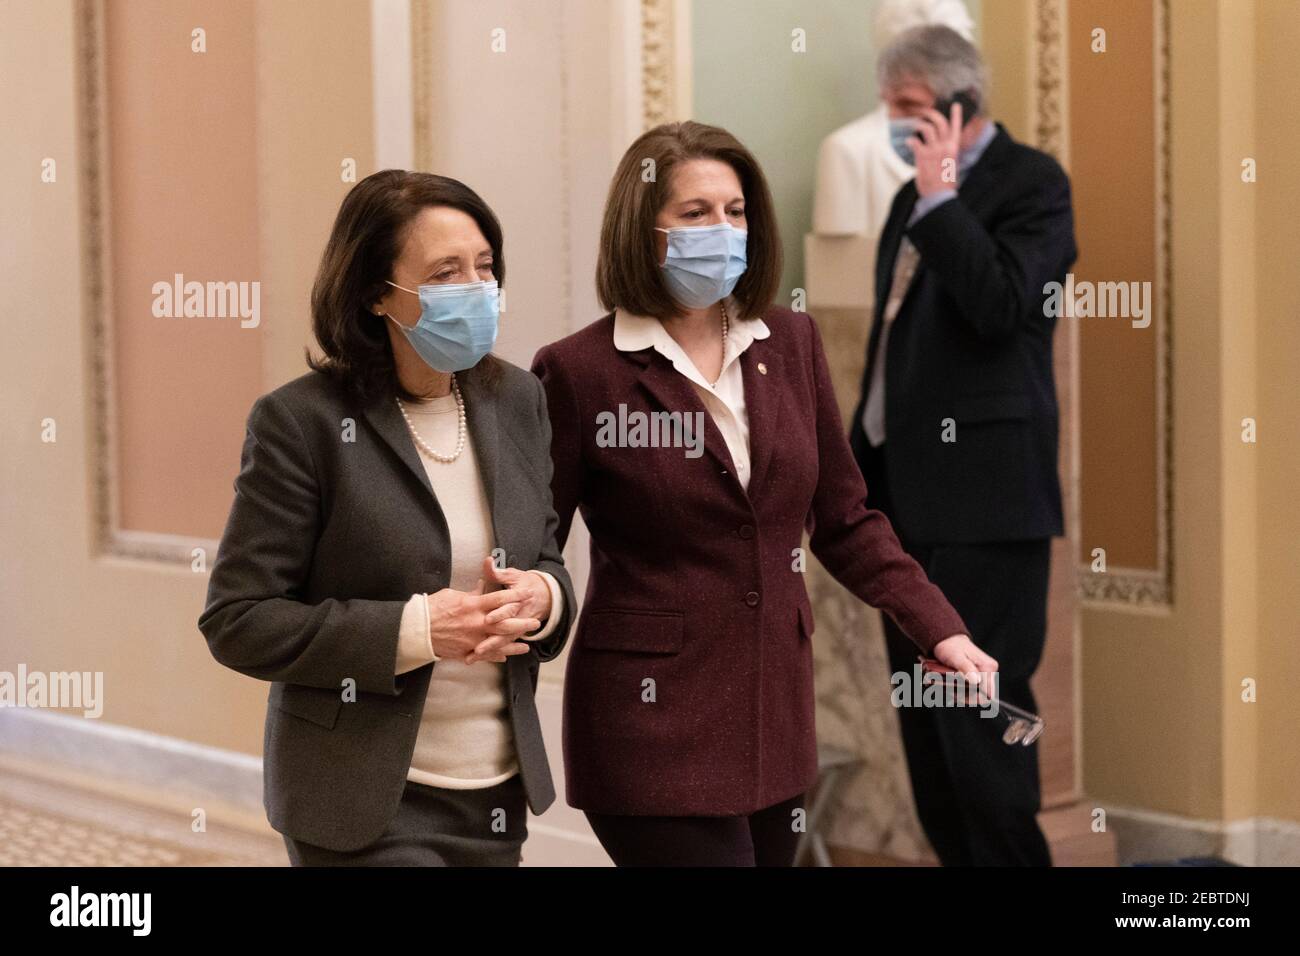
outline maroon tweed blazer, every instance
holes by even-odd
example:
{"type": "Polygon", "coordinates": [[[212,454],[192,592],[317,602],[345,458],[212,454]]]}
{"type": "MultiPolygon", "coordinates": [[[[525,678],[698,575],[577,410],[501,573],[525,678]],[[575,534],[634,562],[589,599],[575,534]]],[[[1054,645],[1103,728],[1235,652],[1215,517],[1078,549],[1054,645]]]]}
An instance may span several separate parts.
{"type": "Polygon", "coordinates": [[[753,342],[740,358],[749,423],[752,468],[748,494],[738,481],[724,439],[688,380],[654,349],[623,353],[614,347],[612,314],[539,351],[532,367],[544,384],[552,427],[553,496],[562,548],[576,507],[591,533],[591,573],[582,613],[571,646],[564,693],[563,740],[567,803],[579,809],[615,814],[720,816],[750,813],[808,790],[816,776],[811,610],[800,562],[803,531],[809,530],[812,554],[853,594],[888,613],[923,651],[967,628],[941,593],[901,548],[885,516],[865,506],[866,488],[842,427],[819,332],[810,315],[773,307],[763,317],[772,334],[753,342]],[[693,458],[681,447],[609,447],[607,436],[598,440],[601,412],[620,417],[620,404],[628,412],[704,412],[705,451],[693,458]]]}

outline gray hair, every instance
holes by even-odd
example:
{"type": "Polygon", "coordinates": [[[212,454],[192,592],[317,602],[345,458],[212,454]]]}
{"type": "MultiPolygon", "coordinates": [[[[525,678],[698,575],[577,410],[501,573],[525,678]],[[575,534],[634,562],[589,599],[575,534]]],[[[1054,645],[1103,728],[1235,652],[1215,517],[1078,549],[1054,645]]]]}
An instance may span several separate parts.
{"type": "Polygon", "coordinates": [[[950,27],[932,24],[912,28],[899,35],[880,53],[877,63],[877,80],[882,90],[900,81],[916,80],[924,83],[932,89],[937,99],[946,99],[963,90],[970,91],[982,114],[985,110],[989,81],[988,70],[977,48],[950,27]]]}

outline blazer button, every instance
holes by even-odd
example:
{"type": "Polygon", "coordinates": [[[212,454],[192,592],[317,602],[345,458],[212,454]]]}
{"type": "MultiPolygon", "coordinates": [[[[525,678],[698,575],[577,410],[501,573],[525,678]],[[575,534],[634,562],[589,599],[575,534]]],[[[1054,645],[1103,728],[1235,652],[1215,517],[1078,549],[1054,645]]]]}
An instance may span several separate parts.
{"type": "Polygon", "coordinates": [[[744,524],[738,530],[739,537],[746,540],[754,538],[755,529],[750,524],[744,524]]]}
{"type": "Polygon", "coordinates": [[[746,604],[751,607],[755,607],[759,604],[760,598],[759,593],[752,591],[746,594],[745,599],[746,604]]]}

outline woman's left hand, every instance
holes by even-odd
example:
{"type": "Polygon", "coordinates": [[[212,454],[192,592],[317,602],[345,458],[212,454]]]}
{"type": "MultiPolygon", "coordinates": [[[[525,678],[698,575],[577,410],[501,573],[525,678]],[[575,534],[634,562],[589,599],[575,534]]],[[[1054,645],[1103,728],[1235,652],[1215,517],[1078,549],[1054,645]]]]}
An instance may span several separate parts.
{"type": "MultiPolygon", "coordinates": [[[[523,571],[513,568],[498,569],[492,557],[488,556],[483,561],[483,574],[484,580],[523,592],[526,596],[523,600],[506,604],[490,612],[484,620],[490,625],[506,619],[520,617],[537,619],[545,624],[551,613],[551,591],[545,579],[537,571],[523,571]]],[[[481,650],[477,648],[466,659],[467,664],[484,658],[478,656],[481,650]]]]}
{"type": "MultiPolygon", "coordinates": [[[[940,641],[933,649],[932,654],[935,659],[965,676],[970,684],[981,684],[981,675],[995,673],[998,669],[998,661],[981,650],[967,634],[957,634],[940,641]]],[[[499,610],[491,613],[497,614],[499,610]]]]}

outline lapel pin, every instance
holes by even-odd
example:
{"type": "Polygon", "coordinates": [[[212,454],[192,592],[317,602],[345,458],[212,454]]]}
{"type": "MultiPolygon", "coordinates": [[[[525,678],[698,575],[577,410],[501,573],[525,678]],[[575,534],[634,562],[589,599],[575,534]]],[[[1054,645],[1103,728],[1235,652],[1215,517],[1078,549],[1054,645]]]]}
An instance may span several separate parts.
{"type": "Polygon", "coordinates": [[[767,375],[767,367],[765,363],[759,362],[757,366],[759,372],[763,375],[767,375]]]}

